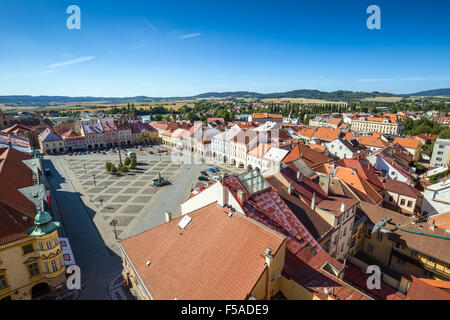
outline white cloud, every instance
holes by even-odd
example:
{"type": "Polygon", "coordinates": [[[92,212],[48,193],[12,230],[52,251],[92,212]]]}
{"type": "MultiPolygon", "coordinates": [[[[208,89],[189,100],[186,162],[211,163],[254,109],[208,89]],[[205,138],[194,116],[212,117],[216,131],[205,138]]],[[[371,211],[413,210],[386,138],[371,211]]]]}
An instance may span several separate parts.
{"type": "Polygon", "coordinates": [[[201,33],[194,33],[190,34],[187,34],[180,37],[182,39],[186,39],[196,37],[201,35],[201,33]]]}
{"type": "Polygon", "coordinates": [[[84,56],[86,57],[81,57],[71,60],[64,62],[56,63],[49,66],[50,69],[59,68],[65,66],[71,65],[87,61],[94,59],[94,57],[92,56],[84,56]]]}
{"type": "Polygon", "coordinates": [[[158,30],[144,17],[142,17],[146,23],[152,30],[156,32],[158,30]]]}

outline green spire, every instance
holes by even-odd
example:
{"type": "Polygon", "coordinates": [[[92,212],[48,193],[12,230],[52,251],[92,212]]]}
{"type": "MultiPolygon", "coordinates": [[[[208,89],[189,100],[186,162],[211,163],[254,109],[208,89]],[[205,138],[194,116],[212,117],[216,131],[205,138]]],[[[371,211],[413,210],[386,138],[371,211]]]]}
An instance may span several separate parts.
{"type": "Polygon", "coordinates": [[[53,222],[51,216],[49,212],[43,210],[42,207],[39,207],[37,215],[35,217],[34,226],[30,228],[31,233],[30,234],[30,235],[37,236],[51,233],[52,232],[59,228],[60,224],[59,222],[53,222]]]}

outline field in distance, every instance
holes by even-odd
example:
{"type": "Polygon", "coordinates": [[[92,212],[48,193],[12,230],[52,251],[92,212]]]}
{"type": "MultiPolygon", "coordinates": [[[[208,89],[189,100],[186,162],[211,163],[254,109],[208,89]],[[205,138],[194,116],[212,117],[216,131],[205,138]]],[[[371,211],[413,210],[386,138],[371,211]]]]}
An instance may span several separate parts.
{"type": "Polygon", "coordinates": [[[297,103],[316,104],[328,104],[343,105],[347,105],[347,102],[339,101],[331,101],[319,99],[298,98],[267,98],[269,99],[264,99],[261,101],[268,102],[280,103],[285,102],[297,103]]]}

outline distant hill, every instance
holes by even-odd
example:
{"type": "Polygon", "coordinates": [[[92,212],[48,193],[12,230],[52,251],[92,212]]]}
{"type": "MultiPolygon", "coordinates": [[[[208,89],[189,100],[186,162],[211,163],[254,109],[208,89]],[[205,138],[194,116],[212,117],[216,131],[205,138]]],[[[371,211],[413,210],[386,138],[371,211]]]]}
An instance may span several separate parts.
{"type": "Polygon", "coordinates": [[[225,97],[233,98],[256,98],[260,99],[281,98],[295,98],[318,99],[336,101],[342,101],[357,100],[374,97],[393,97],[398,96],[390,93],[370,92],[372,93],[363,92],[343,91],[343,90],[331,92],[325,92],[317,90],[301,89],[303,90],[295,90],[286,92],[265,94],[245,91],[231,92],[211,92],[197,95],[190,98],[227,98],[225,97]]]}
{"type": "Polygon", "coordinates": [[[184,97],[151,97],[143,96],[116,98],[106,97],[79,97],[57,96],[36,96],[22,95],[0,96],[0,103],[5,104],[13,104],[17,106],[42,106],[66,104],[72,103],[93,102],[128,103],[129,102],[149,102],[165,100],[193,99],[216,98],[244,98],[267,99],[272,98],[276,99],[283,98],[295,98],[318,99],[332,101],[355,101],[369,98],[382,97],[417,96],[424,95],[428,96],[437,95],[450,95],[450,89],[444,89],[432,90],[406,95],[398,95],[390,93],[372,92],[359,92],[340,90],[339,91],[327,92],[316,90],[302,89],[285,92],[264,94],[260,93],[246,91],[226,92],[210,92],[192,96],[184,97]]]}
{"type": "Polygon", "coordinates": [[[450,88],[444,88],[442,89],[438,89],[423,91],[416,93],[410,94],[406,94],[409,96],[450,96],[450,88]]]}

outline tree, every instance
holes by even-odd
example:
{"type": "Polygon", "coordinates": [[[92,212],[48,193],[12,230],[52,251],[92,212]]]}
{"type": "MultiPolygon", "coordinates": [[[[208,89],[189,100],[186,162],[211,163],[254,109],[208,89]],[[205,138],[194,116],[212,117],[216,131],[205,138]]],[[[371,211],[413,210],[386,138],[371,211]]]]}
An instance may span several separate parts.
{"type": "Polygon", "coordinates": [[[133,158],[132,160],[131,158],[130,169],[135,169],[137,165],[137,162],[135,158],[133,158]]]}
{"type": "Polygon", "coordinates": [[[128,168],[124,163],[121,168],[121,172],[127,172],[130,170],[128,168]]]}
{"type": "Polygon", "coordinates": [[[116,173],[118,171],[115,165],[113,164],[111,164],[111,173],[116,173]]]}
{"type": "Polygon", "coordinates": [[[124,165],[127,166],[129,166],[131,161],[129,157],[126,157],[124,161],[124,165]]]}
{"type": "Polygon", "coordinates": [[[112,170],[113,163],[112,165],[112,163],[108,161],[108,162],[105,163],[105,168],[107,172],[111,172],[112,170]]]}

